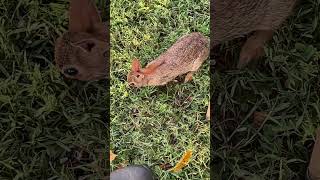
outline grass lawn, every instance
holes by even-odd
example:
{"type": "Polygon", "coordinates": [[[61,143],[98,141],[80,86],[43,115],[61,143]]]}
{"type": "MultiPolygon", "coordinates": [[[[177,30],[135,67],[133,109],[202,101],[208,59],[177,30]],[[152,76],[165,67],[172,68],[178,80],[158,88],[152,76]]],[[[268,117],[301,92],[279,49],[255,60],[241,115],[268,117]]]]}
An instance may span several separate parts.
{"type": "MultiPolygon", "coordinates": [[[[216,179],[281,179],[285,180],[294,179],[304,179],[313,144],[316,128],[320,127],[320,66],[320,32],[319,15],[320,1],[314,0],[307,0],[298,6],[297,12],[289,19],[287,24],[278,31],[273,40],[266,49],[267,56],[254,67],[240,71],[230,67],[226,70],[222,68],[223,63],[218,64],[218,72],[213,76],[216,95],[217,121],[212,132],[214,143],[213,155],[214,159],[212,166],[213,174],[216,179]],[[259,113],[268,116],[265,120],[261,118],[253,118],[259,113]]],[[[236,41],[224,45],[222,49],[229,55],[225,56],[223,52],[217,57],[219,61],[227,60],[231,66],[238,60],[239,48],[236,41]]]]}
{"type": "MultiPolygon", "coordinates": [[[[0,179],[78,179],[82,176],[87,176],[96,179],[104,176],[109,158],[108,147],[107,127],[103,121],[105,115],[108,90],[105,86],[105,82],[80,82],[64,79],[53,65],[53,44],[58,35],[65,31],[68,23],[67,18],[68,1],[22,0],[16,1],[2,0],[0,6],[0,131],[0,179]]],[[[100,0],[99,4],[104,4],[104,0],[100,0]]]]}
{"type": "Polygon", "coordinates": [[[206,108],[209,102],[209,66],[207,61],[196,75],[191,83],[181,84],[172,84],[162,87],[150,87],[138,89],[129,88],[126,81],[126,77],[131,67],[131,62],[134,57],[140,58],[143,66],[154,59],[168,48],[180,37],[193,31],[200,31],[209,38],[209,0],[192,0],[180,1],[176,0],[156,1],[129,1],[120,0],[111,2],[111,86],[110,92],[111,96],[111,148],[119,156],[111,163],[112,169],[131,164],[148,164],[160,179],[202,179],[209,179],[209,124],[205,119],[206,108]],[[160,168],[160,165],[166,164],[175,165],[188,148],[194,151],[190,164],[179,173],[174,174],[160,168]]]}

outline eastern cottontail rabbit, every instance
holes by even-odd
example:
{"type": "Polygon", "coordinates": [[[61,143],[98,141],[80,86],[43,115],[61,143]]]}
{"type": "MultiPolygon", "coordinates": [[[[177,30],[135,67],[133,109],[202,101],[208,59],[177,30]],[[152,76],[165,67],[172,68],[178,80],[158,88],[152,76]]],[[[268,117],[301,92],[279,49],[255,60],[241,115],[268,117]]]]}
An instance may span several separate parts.
{"type": "Polygon", "coordinates": [[[253,36],[250,36],[242,48],[239,59],[238,68],[243,67],[253,59],[256,59],[265,53],[263,48],[265,43],[272,38],[273,33],[283,22],[290,14],[297,0],[215,0],[211,5],[211,30],[212,36],[210,44],[211,48],[219,44],[219,43],[243,36],[249,33],[254,32],[253,36]]]}
{"type": "Polygon", "coordinates": [[[107,70],[108,59],[107,54],[108,47],[107,34],[107,23],[103,24],[93,0],[70,0],[69,19],[69,30],[56,40],[55,49],[55,61],[58,68],[66,77],[81,80],[95,80],[107,78],[108,73],[107,70]]]}
{"type": "Polygon", "coordinates": [[[185,82],[191,79],[194,72],[198,70],[198,69],[207,58],[209,55],[209,43],[208,39],[198,32],[194,32],[184,36],[178,39],[166,52],[162,53],[159,57],[148,64],[145,68],[141,68],[139,60],[135,59],[132,63],[132,68],[127,77],[129,85],[137,87],[148,86],[159,86],[164,85],[173,80],[178,76],[188,73],[185,78],[185,82]]]}

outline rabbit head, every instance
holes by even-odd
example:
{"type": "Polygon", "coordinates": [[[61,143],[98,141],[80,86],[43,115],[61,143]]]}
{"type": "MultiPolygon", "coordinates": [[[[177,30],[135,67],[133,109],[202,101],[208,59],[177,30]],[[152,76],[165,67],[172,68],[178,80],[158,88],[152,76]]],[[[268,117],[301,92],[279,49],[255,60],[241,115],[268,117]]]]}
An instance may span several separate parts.
{"type": "Polygon", "coordinates": [[[132,61],[132,65],[131,70],[128,74],[127,79],[129,85],[135,87],[142,87],[145,83],[145,75],[142,68],[141,67],[140,61],[137,59],[135,59],[132,61]]]}
{"type": "Polygon", "coordinates": [[[93,1],[89,0],[71,0],[69,12],[69,24],[68,31],[56,40],[55,47],[55,61],[58,68],[66,77],[85,81],[90,80],[95,80],[107,78],[108,51],[107,32],[107,26],[103,24],[96,7],[93,1]]]}

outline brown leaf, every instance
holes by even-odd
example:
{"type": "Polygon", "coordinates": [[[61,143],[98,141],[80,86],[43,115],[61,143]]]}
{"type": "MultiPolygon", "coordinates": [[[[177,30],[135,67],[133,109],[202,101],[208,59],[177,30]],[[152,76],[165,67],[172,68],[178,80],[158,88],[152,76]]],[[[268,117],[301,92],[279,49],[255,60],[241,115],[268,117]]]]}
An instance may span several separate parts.
{"type": "Polygon", "coordinates": [[[122,165],[124,164],[120,164],[116,166],[118,168],[116,169],[121,169],[125,167],[125,166],[122,165]]]}
{"type": "Polygon", "coordinates": [[[164,163],[159,166],[162,170],[168,170],[173,167],[170,163],[164,163]]]}
{"type": "Polygon", "coordinates": [[[193,99],[192,95],[191,97],[190,95],[187,99],[187,101],[192,101],[193,99]]]}
{"type": "Polygon", "coordinates": [[[188,165],[190,160],[192,156],[192,150],[187,150],[182,157],[178,163],[171,169],[169,171],[176,173],[182,170],[182,168],[188,165]]]}
{"type": "Polygon", "coordinates": [[[265,112],[254,112],[253,117],[253,126],[257,129],[259,129],[263,124],[267,116],[267,113],[265,112]]]}
{"type": "Polygon", "coordinates": [[[127,164],[129,164],[127,160],[125,160],[125,161],[117,165],[117,169],[121,169],[127,166],[129,165],[127,164]]]}
{"type": "Polygon", "coordinates": [[[115,154],[110,150],[110,162],[111,162],[115,159],[117,155],[115,154]]]}

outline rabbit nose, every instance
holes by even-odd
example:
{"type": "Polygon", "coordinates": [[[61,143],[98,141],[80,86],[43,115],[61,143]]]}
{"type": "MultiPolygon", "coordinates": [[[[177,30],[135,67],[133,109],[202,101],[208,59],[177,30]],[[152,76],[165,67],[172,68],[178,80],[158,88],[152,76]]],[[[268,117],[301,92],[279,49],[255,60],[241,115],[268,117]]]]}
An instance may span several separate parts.
{"type": "Polygon", "coordinates": [[[64,73],[70,76],[74,76],[78,74],[78,70],[74,68],[68,68],[64,70],[64,73]]]}

